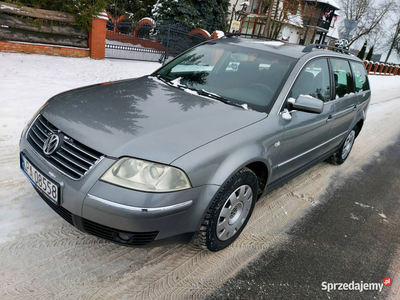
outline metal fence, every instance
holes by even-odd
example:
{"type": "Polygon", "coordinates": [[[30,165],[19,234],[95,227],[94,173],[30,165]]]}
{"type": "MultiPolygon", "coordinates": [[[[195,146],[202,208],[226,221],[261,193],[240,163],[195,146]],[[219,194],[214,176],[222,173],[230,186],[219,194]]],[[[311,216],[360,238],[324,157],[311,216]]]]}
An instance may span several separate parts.
{"type": "Polygon", "coordinates": [[[109,21],[107,24],[106,46],[106,57],[113,58],[118,58],[140,60],[164,62],[167,58],[176,56],[190,48],[206,40],[204,36],[200,34],[194,34],[188,29],[169,24],[155,24],[139,22],[113,22],[109,21]]]}

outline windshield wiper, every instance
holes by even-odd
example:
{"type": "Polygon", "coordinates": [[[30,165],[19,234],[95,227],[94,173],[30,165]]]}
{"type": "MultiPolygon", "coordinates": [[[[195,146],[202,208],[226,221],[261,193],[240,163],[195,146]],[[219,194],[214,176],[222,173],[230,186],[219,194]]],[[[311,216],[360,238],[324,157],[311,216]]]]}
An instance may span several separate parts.
{"type": "MultiPolygon", "coordinates": [[[[173,81],[168,80],[164,77],[159,74],[155,76],[162,81],[170,86],[183,90],[187,89],[190,90],[197,92],[197,94],[203,96],[211,98],[232,106],[239,107],[244,109],[248,109],[246,104],[241,105],[230,101],[226,98],[217,94],[207,91],[203,89],[198,89],[181,84],[179,84],[173,81]]],[[[150,75],[153,76],[155,75],[150,75]]]]}
{"type": "Polygon", "coordinates": [[[246,109],[245,107],[241,105],[230,101],[226,98],[217,94],[201,89],[202,90],[197,89],[189,88],[196,91],[199,95],[208,97],[222,102],[226,104],[234,106],[239,107],[246,109]]]}
{"type": "MultiPolygon", "coordinates": [[[[162,76],[163,75],[158,74],[158,75],[154,76],[165,83],[170,86],[173,87],[183,90],[188,87],[184,85],[176,83],[176,82],[169,80],[162,76]]],[[[150,75],[153,76],[155,75],[150,75]]]]}
{"type": "Polygon", "coordinates": [[[159,74],[155,75],[149,75],[155,77],[160,80],[169,85],[173,85],[171,82],[161,75],[159,74]]]}

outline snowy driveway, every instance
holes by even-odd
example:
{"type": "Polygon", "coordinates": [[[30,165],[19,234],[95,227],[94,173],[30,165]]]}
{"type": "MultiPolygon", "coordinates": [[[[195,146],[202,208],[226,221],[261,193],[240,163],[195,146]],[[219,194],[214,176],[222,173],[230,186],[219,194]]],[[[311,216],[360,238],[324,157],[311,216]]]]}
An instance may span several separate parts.
{"type": "Polygon", "coordinates": [[[320,197],[331,182],[331,178],[335,176],[335,184],[340,185],[343,180],[379,154],[379,150],[390,142],[400,131],[400,97],[400,77],[370,77],[373,94],[373,98],[365,125],[347,162],[339,167],[321,163],[266,197],[258,203],[251,219],[240,238],[229,248],[216,254],[199,250],[191,245],[174,245],[150,249],[136,249],[119,246],[80,232],[68,224],[48,207],[34,191],[29,182],[19,169],[18,144],[20,133],[24,125],[39,107],[52,95],[65,90],[93,83],[145,75],[158,68],[160,64],[129,61],[80,59],[17,54],[0,53],[0,187],[0,294],[3,298],[43,299],[50,298],[84,298],[131,299],[178,298],[190,295],[194,298],[202,298],[269,248],[277,246],[288,239],[287,230],[314,206],[318,205],[320,197]]]}

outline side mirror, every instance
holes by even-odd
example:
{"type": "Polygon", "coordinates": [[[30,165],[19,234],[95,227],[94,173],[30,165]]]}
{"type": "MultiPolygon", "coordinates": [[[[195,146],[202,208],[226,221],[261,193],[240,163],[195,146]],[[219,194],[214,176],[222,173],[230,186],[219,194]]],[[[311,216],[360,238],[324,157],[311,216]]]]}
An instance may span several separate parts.
{"type": "Polygon", "coordinates": [[[289,101],[289,103],[291,103],[292,108],[295,110],[312,113],[316,113],[318,114],[322,113],[323,109],[324,109],[324,105],[323,101],[320,100],[308,95],[301,95],[294,101],[289,101]]]}

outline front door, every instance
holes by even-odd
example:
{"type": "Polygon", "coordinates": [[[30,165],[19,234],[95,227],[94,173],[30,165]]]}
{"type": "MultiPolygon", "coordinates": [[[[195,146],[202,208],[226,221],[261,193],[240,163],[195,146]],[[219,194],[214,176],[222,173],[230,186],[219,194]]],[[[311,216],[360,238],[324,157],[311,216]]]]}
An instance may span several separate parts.
{"type": "Polygon", "coordinates": [[[279,178],[287,175],[316,159],[322,154],[324,144],[330,137],[330,121],[335,108],[332,100],[331,102],[331,90],[330,75],[327,58],[319,58],[309,62],[300,73],[289,94],[289,98],[295,99],[300,95],[307,95],[324,101],[324,108],[323,112],[319,114],[297,111],[290,111],[291,120],[283,120],[285,128],[281,154],[279,160],[278,168],[279,178]]]}

